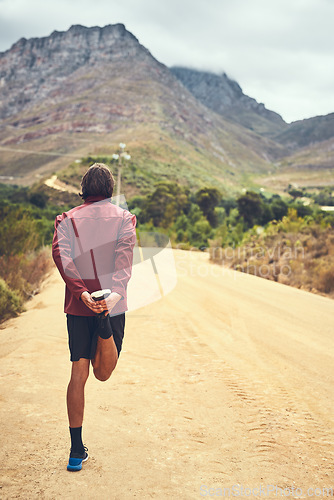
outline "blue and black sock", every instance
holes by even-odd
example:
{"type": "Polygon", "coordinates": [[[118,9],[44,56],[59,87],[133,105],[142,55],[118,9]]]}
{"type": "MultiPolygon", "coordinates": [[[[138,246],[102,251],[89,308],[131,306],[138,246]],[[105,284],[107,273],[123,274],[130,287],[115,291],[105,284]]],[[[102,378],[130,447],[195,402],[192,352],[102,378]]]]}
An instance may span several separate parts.
{"type": "Polygon", "coordinates": [[[69,431],[70,429],[71,443],[71,457],[74,453],[74,455],[80,454],[78,455],[83,455],[85,452],[84,446],[82,440],[82,427],[71,428],[70,426],[69,431]]]}

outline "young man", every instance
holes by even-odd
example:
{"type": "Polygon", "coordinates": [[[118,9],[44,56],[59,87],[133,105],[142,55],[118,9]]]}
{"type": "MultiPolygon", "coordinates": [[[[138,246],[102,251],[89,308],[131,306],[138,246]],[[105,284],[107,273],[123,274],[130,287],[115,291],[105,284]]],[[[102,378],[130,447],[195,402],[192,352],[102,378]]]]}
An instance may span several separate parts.
{"type": "Polygon", "coordinates": [[[84,409],[84,389],[89,373],[90,362],[92,363],[94,376],[101,381],[106,381],[114,370],[120,354],[124,334],[125,314],[127,307],[127,284],[130,279],[133,259],[133,250],[136,239],[135,227],[137,218],[129,212],[110,203],[114,185],[113,175],[105,164],[94,164],[88,169],[81,181],[83,204],[56,217],[52,253],[54,261],[66,285],[64,310],[67,315],[67,325],[72,368],[71,376],[67,391],[67,402],[71,447],[68,470],[81,470],[83,461],[87,460],[88,453],[82,442],[82,428],[84,409]],[[102,301],[95,301],[91,294],[102,289],[109,289],[110,295],[102,301]]]}

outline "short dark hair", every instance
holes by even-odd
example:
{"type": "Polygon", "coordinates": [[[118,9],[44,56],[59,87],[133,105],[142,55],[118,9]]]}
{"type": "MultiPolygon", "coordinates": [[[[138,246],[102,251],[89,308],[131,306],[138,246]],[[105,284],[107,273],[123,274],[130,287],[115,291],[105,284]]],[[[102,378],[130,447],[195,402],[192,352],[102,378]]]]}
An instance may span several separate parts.
{"type": "Polygon", "coordinates": [[[106,198],[110,198],[112,195],[115,182],[112,173],[106,165],[102,163],[95,163],[87,170],[82,179],[81,184],[82,191],[79,195],[85,200],[90,196],[103,196],[106,198]]]}

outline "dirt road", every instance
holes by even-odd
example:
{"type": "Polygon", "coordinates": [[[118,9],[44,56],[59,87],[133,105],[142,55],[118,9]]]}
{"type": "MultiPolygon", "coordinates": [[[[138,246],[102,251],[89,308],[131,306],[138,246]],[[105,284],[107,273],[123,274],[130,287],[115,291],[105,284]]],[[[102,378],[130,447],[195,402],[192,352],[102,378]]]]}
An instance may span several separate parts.
{"type": "Polygon", "coordinates": [[[224,270],[207,262],[207,254],[175,251],[179,281],[176,288],[163,299],[127,315],[126,335],[118,365],[110,380],[102,383],[90,377],[87,383],[84,439],[91,457],[79,474],[66,472],[69,444],[65,400],[65,392],[70,370],[63,305],[63,284],[56,273],[49,278],[42,292],[29,303],[27,312],[8,322],[1,332],[1,485],[0,498],[49,499],[110,499],[157,498],[190,499],[223,496],[225,487],[225,496],[256,497],[256,488],[263,487],[261,498],[282,498],[276,487],[291,489],[289,498],[310,498],[311,489],[327,487],[334,486],[333,426],[334,420],[333,390],[334,366],[333,335],[334,301],[256,277],[224,270]]]}

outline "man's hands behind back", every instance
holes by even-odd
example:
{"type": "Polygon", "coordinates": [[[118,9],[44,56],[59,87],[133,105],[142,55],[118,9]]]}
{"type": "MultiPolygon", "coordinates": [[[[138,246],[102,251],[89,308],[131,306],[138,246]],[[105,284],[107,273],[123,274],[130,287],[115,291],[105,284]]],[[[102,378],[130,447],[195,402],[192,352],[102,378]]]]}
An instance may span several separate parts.
{"type": "Polygon", "coordinates": [[[118,302],[122,297],[119,293],[113,292],[105,299],[100,301],[94,301],[88,291],[86,291],[81,294],[81,299],[88,308],[92,310],[95,314],[99,314],[105,311],[105,316],[109,314],[118,302]]]}

